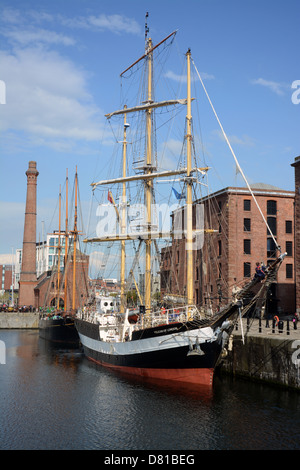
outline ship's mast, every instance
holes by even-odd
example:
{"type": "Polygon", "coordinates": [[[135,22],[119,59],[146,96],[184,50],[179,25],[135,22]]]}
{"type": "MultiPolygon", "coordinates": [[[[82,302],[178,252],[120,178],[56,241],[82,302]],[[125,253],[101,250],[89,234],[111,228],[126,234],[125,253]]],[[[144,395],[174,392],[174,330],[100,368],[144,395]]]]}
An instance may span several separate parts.
{"type": "Polygon", "coordinates": [[[65,280],[64,291],[64,311],[67,312],[67,269],[68,249],[68,240],[69,236],[68,231],[68,168],[66,171],[66,209],[65,230],[65,256],[64,265],[65,263],[64,270],[64,276],[65,280]]]}
{"type": "Polygon", "coordinates": [[[59,224],[58,243],[58,260],[57,283],[57,309],[61,308],[60,307],[60,268],[61,248],[61,187],[60,185],[59,196],[59,224]]]}
{"type": "Polygon", "coordinates": [[[192,168],[191,164],[192,130],[191,97],[191,86],[190,67],[191,53],[189,49],[186,55],[187,59],[187,137],[187,195],[186,215],[187,225],[186,246],[187,264],[187,299],[188,305],[192,305],[194,301],[193,289],[194,285],[193,278],[193,250],[192,217],[192,181],[191,172],[192,168]]]}
{"type": "MultiPolygon", "coordinates": [[[[125,240],[121,240],[121,270],[120,274],[121,282],[121,313],[125,313],[126,304],[125,285],[125,240]]],[[[121,223],[121,234],[124,235],[126,231],[126,183],[127,182],[123,181],[122,188],[121,223]]],[[[127,146],[126,133],[128,125],[126,121],[126,112],[124,115],[124,120],[123,143],[123,178],[127,177],[126,176],[126,158],[127,146]]],[[[124,108],[125,110],[127,106],[125,104],[124,108]]]]}
{"type": "MultiPolygon", "coordinates": [[[[145,241],[146,248],[145,269],[145,310],[146,318],[150,314],[151,306],[151,246],[152,242],[151,237],[151,229],[152,213],[151,209],[152,201],[153,179],[145,180],[145,200],[147,223],[147,230],[149,233],[149,237],[145,241]]],[[[149,175],[152,171],[152,110],[151,108],[146,111],[146,166],[145,173],[149,175]]],[[[147,41],[147,49],[149,52],[147,55],[147,68],[148,72],[147,93],[147,100],[150,104],[152,100],[152,69],[153,61],[152,42],[151,37],[147,41]]]]}
{"type": "Polygon", "coordinates": [[[78,193],[77,186],[77,167],[76,165],[75,182],[75,212],[74,216],[73,245],[73,288],[72,303],[72,307],[73,313],[75,310],[75,305],[76,285],[76,259],[77,239],[77,233],[78,235],[77,226],[77,191],[78,193]]]}

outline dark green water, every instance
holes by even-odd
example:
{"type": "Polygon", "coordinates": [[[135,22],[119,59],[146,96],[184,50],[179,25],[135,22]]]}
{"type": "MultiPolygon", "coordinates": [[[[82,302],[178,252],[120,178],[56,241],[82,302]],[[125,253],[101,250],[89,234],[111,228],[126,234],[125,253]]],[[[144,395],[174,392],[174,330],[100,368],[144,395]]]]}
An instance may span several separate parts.
{"type": "Polygon", "coordinates": [[[134,450],[257,450],[300,449],[300,393],[294,392],[227,378],[216,378],[211,395],[200,391],[181,390],[133,381],[115,374],[91,363],[77,350],[53,349],[39,337],[37,330],[0,330],[0,340],[4,342],[6,349],[6,364],[0,364],[0,449],[65,449],[134,450]]]}

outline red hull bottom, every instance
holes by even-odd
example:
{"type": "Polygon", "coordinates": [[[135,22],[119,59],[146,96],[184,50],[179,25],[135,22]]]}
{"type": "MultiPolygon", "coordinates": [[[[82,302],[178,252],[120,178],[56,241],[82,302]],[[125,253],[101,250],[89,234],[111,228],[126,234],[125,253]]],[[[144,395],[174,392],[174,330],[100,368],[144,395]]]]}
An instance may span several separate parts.
{"type": "Polygon", "coordinates": [[[156,379],[166,381],[171,381],[174,383],[182,383],[212,387],[213,381],[214,369],[210,368],[170,369],[145,368],[131,367],[123,367],[111,365],[111,364],[98,361],[88,356],[88,359],[104,367],[112,369],[120,372],[139,377],[145,378],[156,379]]]}

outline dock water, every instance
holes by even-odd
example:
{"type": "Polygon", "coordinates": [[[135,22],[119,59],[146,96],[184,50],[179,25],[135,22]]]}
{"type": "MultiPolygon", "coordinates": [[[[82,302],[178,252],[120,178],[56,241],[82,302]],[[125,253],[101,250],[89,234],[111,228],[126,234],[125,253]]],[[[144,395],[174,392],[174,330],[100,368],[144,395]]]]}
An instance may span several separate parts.
{"type": "MultiPolygon", "coordinates": [[[[230,338],[227,357],[223,357],[218,367],[218,372],[237,376],[256,381],[269,383],[293,389],[300,391],[300,321],[295,329],[292,321],[284,320],[275,325],[272,320],[243,319],[242,325],[238,323],[230,338]]],[[[39,312],[0,312],[0,340],[1,338],[1,329],[38,329],[39,312]]]]}

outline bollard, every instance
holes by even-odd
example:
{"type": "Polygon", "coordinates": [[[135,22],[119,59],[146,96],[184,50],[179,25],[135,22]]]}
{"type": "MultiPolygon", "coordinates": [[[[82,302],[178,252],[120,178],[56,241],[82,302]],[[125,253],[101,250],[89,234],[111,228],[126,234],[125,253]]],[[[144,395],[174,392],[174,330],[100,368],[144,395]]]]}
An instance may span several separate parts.
{"type": "Polygon", "coordinates": [[[263,332],[262,331],[261,322],[261,318],[259,318],[259,333],[263,332]]]}
{"type": "Polygon", "coordinates": [[[275,333],[275,327],[276,321],[277,320],[273,319],[272,326],[272,333],[275,333]]]}
{"type": "Polygon", "coordinates": [[[266,328],[269,328],[269,320],[267,317],[266,322],[266,328]]]}
{"type": "Polygon", "coordinates": [[[290,335],[290,329],[289,324],[289,320],[287,320],[287,335],[290,335]]]}
{"type": "Polygon", "coordinates": [[[283,333],[283,322],[281,319],[278,323],[278,329],[279,333],[283,333]]]}

